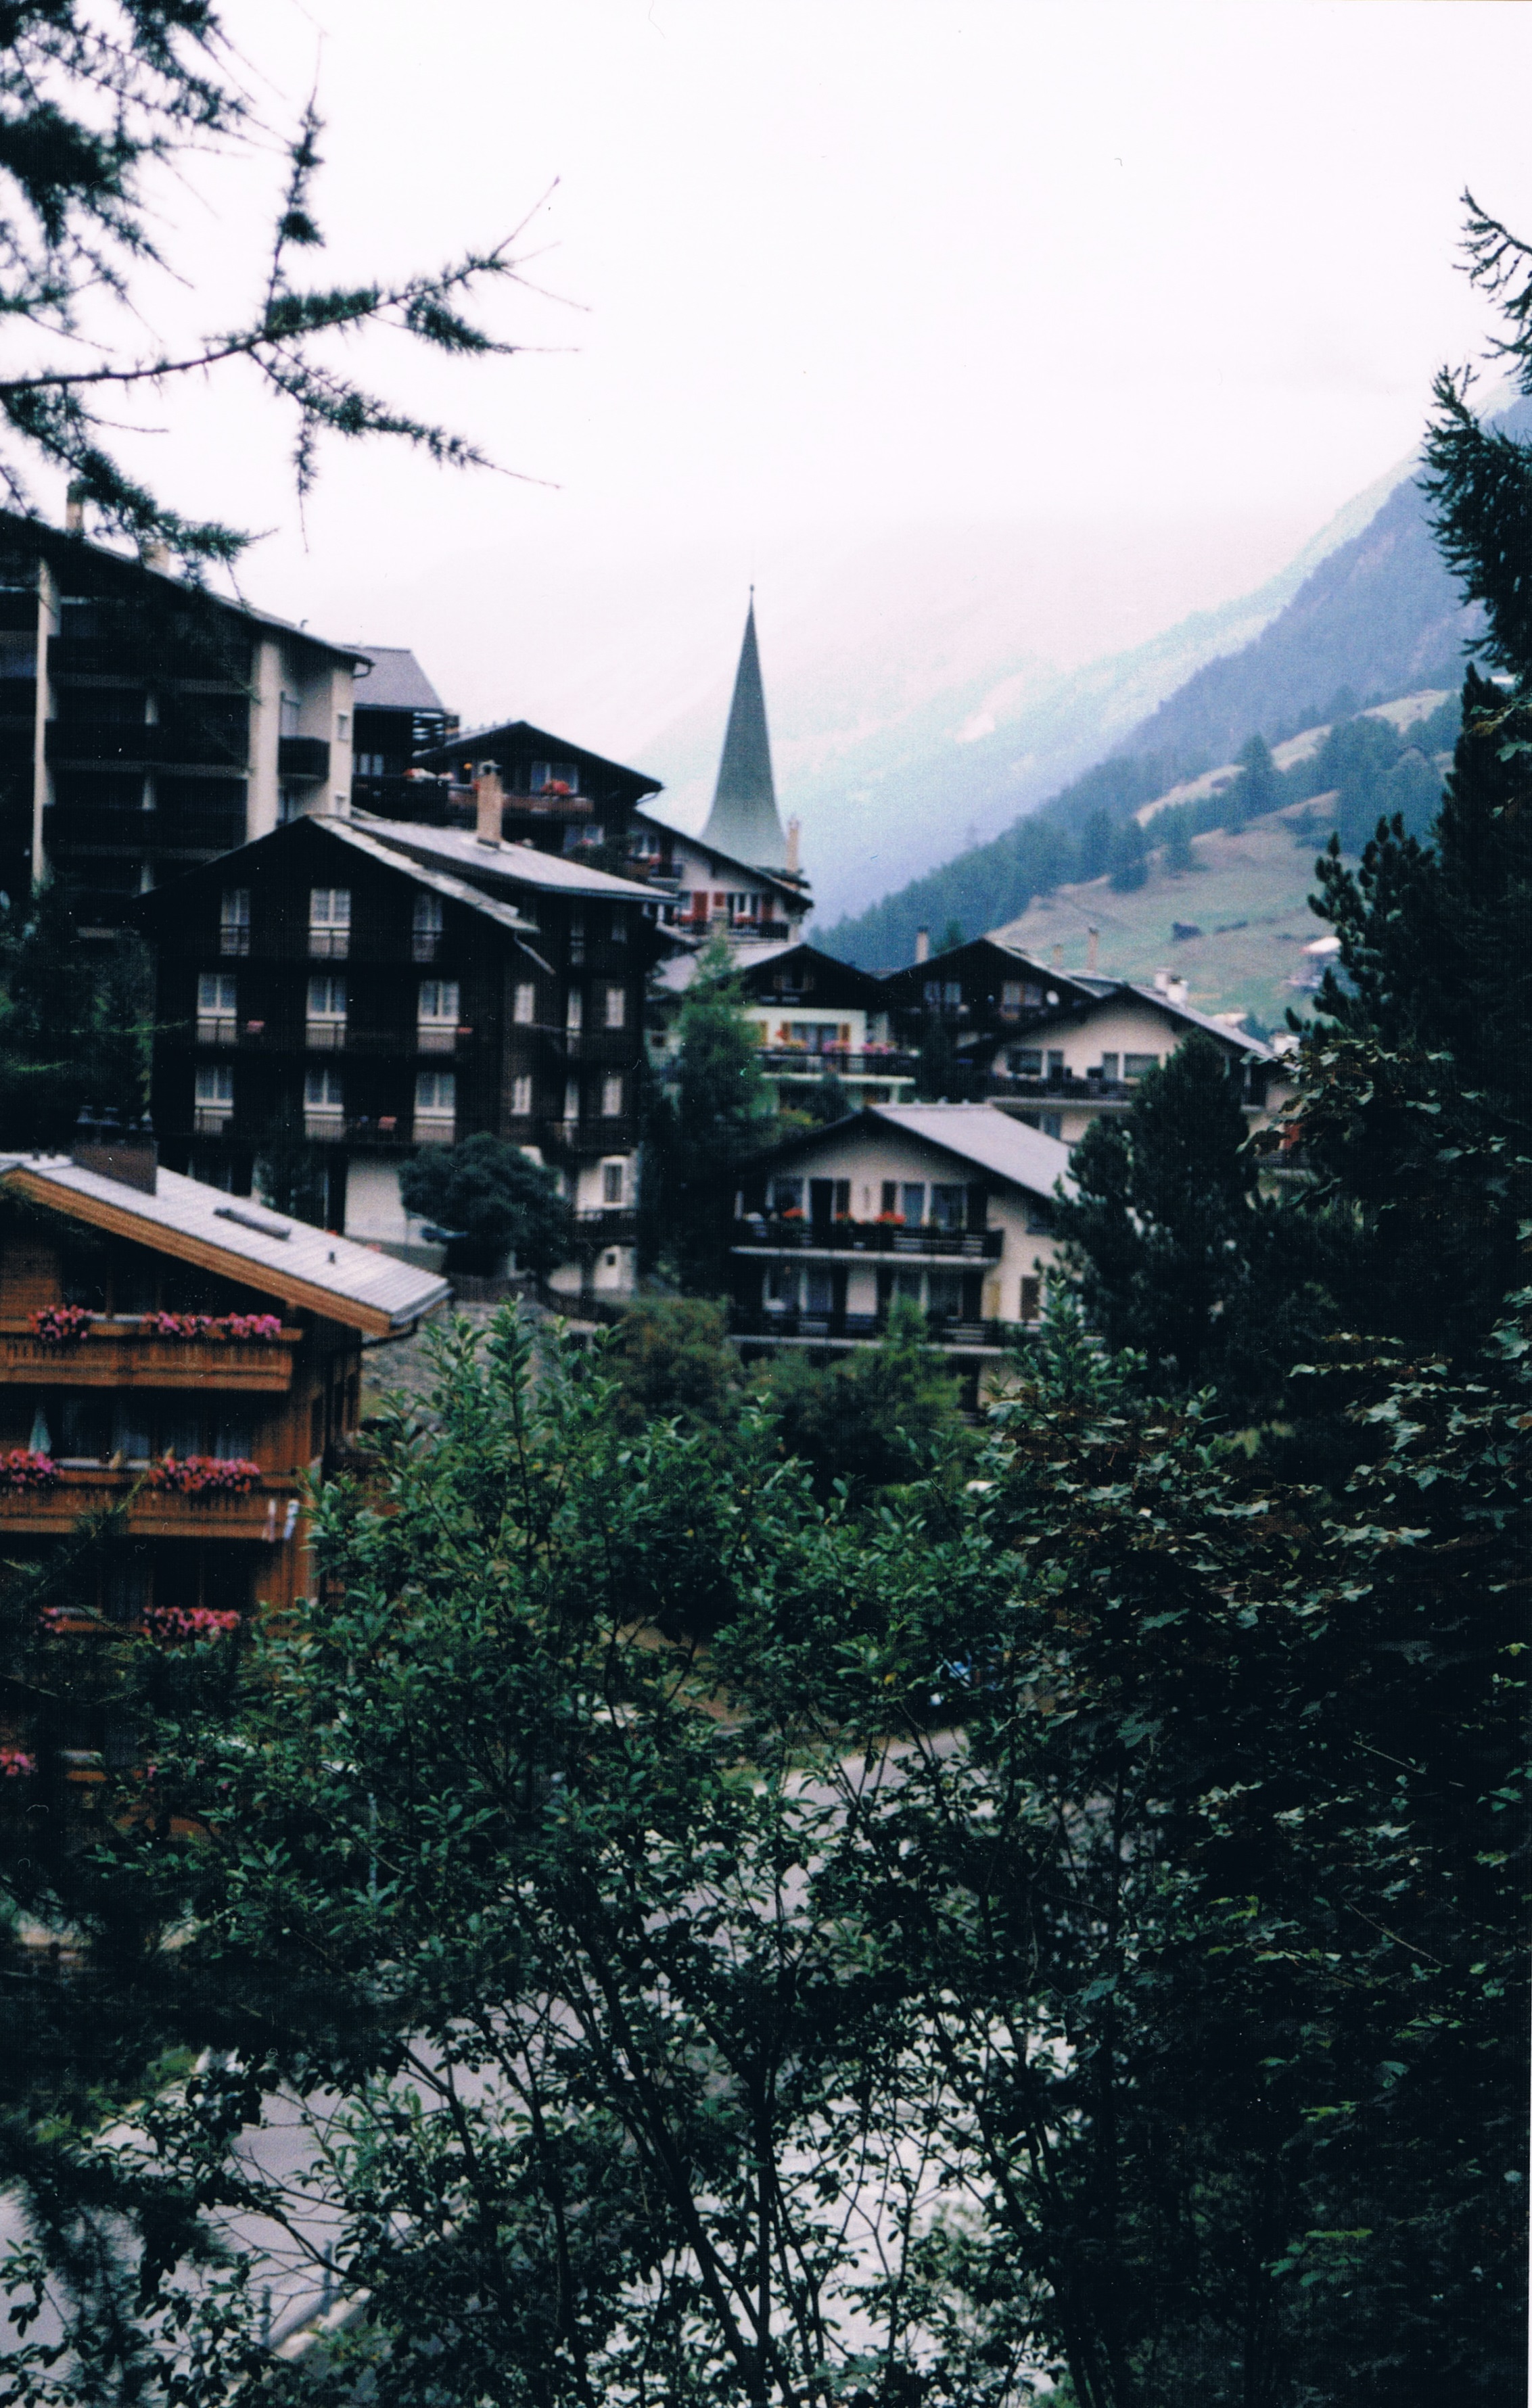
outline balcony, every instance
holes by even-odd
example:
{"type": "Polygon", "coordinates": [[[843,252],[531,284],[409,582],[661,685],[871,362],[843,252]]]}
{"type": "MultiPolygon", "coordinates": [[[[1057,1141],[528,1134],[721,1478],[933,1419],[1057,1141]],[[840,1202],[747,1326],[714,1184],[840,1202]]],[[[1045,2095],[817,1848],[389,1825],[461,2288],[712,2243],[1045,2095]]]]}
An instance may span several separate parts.
{"type": "Polygon", "coordinates": [[[735,1224],[734,1254],[768,1256],[789,1253],[863,1254],[929,1260],[996,1260],[1002,1254],[1004,1234],[1001,1229],[956,1230],[883,1223],[791,1221],[749,1214],[735,1224]]]}
{"type": "Polygon", "coordinates": [[[293,1351],[303,1335],[298,1328],[284,1329],[280,1340],[271,1342],[167,1339],[145,1331],[136,1316],[94,1319],[84,1338],[69,1345],[44,1345],[22,1319],[0,1318],[0,1384],[76,1388],[232,1389],[266,1393],[287,1393],[292,1383],[293,1351]]]}
{"type": "Polygon", "coordinates": [[[226,1131],[233,1117],[233,1105],[198,1105],[194,1106],[194,1133],[200,1135],[221,1135],[226,1131]]]}
{"type": "Polygon", "coordinates": [[[415,1051],[425,1054],[450,1055],[455,1053],[459,1031],[455,1024],[417,1022],[415,1039],[415,1051]]]}
{"type": "Polygon", "coordinates": [[[335,1142],[344,1139],[346,1132],[346,1118],[343,1109],[314,1109],[306,1107],[304,1112],[304,1132],[306,1140],[318,1142],[335,1142]]]}
{"type": "Polygon", "coordinates": [[[301,736],[280,736],[278,747],[278,777],[303,781],[317,781],[328,779],[330,767],[330,745],[326,739],[301,736]]]}
{"type": "Polygon", "coordinates": [[[350,926],[326,926],[311,924],[308,930],[308,954],[312,959],[347,959],[350,952],[350,926]]]}
{"type": "Polygon", "coordinates": [[[603,1246],[634,1243],[637,1236],[637,1213],[629,1207],[610,1206],[577,1211],[574,1218],[577,1236],[598,1249],[603,1246]]]}
{"type": "Polygon", "coordinates": [[[827,1048],[817,1054],[799,1047],[763,1047],[759,1057],[762,1068],[770,1075],[819,1080],[827,1076],[895,1079],[915,1078],[919,1068],[919,1055],[892,1049],[854,1051],[850,1049],[827,1048]]]}
{"type": "Polygon", "coordinates": [[[347,1042],[347,1021],[339,1017],[313,1018],[307,1019],[305,1025],[305,1050],[330,1052],[343,1050],[347,1042]]]}
{"type": "Polygon", "coordinates": [[[220,928],[220,953],[224,958],[248,956],[251,950],[251,932],[249,927],[224,924],[220,928]]]}
{"type": "Polygon", "coordinates": [[[238,1021],[236,1015],[210,1015],[198,1014],[195,1025],[195,1040],[198,1046],[210,1047],[232,1047],[238,1042],[238,1021]]]}
{"type": "Polygon", "coordinates": [[[50,1489],[0,1493],[0,1535],[26,1534],[65,1536],[83,1516],[104,1513],[138,1491],[128,1513],[128,1529],[134,1538],[205,1538],[278,1544],[292,1537],[301,1501],[295,1478],[271,1476],[248,1494],[192,1497],[150,1489],[145,1483],[146,1464],[117,1469],[108,1466],[71,1464],[61,1467],[56,1484],[50,1489]]]}
{"type": "MultiPolygon", "coordinates": [[[[731,1313],[731,1333],[737,1338],[792,1342],[876,1342],[887,1330],[887,1314],[835,1312],[816,1312],[734,1305],[731,1313]]],[[[1024,1325],[997,1321],[927,1314],[927,1334],[932,1344],[954,1351],[1002,1351],[1024,1334],[1024,1325]]]]}
{"type": "Polygon", "coordinates": [[[248,772],[248,739],[223,728],[138,722],[116,722],[72,717],[45,723],[45,752],[49,763],[59,765],[112,763],[126,767],[195,767],[248,772]]]}
{"type": "Polygon", "coordinates": [[[414,1141],[419,1144],[450,1146],[455,1142],[455,1114],[438,1114],[417,1111],[413,1117],[414,1141]]]}
{"type": "Polygon", "coordinates": [[[417,965],[431,965],[437,960],[439,948],[442,940],[441,933],[417,931],[412,937],[412,958],[417,965]]]}

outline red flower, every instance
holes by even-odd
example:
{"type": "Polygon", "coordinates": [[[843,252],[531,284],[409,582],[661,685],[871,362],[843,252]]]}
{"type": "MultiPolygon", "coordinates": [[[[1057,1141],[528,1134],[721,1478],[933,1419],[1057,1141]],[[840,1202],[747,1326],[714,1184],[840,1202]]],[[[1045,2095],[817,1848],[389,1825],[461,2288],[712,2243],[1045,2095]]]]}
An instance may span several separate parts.
{"type": "Polygon", "coordinates": [[[77,1342],[83,1338],[90,1326],[93,1317],[89,1310],[83,1307],[63,1304],[36,1309],[29,1316],[30,1328],[40,1342],[46,1345],[62,1347],[77,1342]]]}
{"type": "Polygon", "coordinates": [[[247,1494],[261,1484],[261,1466],[249,1458],[220,1458],[199,1455],[178,1458],[168,1453],[152,1466],[148,1476],[150,1487],[162,1492],[180,1494],[194,1498],[210,1496],[247,1494]]]}
{"type": "Polygon", "coordinates": [[[57,1466],[48,1455],[24,1448],[17,1448],[0,1455],[0,1491],[17,1492],[49,1489],[56,1484],[59,1476],[57,1466]]]}
{"type": "Polygon", "coordinates": [[[236,1611],[163,1606],[152,1609],[146,1621],[151,1635],[162,1641],[183,1639],[198,1640],[227,1635],[238,1627],[240,1617],[236,1611]]]}
{"type": "Polygon", "coordinates": [[[2,1745],[0,1749],[0,1778],[9,1779],[28,1776],[36,1771],[36,1758],[15,1745],[2,1745]]]}

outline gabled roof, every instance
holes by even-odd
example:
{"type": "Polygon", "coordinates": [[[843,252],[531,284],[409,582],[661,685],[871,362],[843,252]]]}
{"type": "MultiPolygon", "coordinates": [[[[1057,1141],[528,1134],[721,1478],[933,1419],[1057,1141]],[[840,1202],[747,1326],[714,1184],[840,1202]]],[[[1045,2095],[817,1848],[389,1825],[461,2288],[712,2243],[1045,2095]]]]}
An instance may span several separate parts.
{"type": "Polygon", "coordinates": [[[431,827],[354,812],[348,821],[324,821],[323,824],[360,831],[383,851],[462,873],[473,880],[492,878],[556,894],[656,904],[656,892],[646,885],[584,866],[569,857],[541,852],[528,843],[503,842],[498,847],[483,844],[471,830],[431,827]]]}
{"type": "Polygon", "coordinates": [[[354,648],[358,663],[354,702],[356,709],[391,709],[441,712],[444,707],[412,651],[403,648],[360,645],[354,648]]]}
{"type": "Polygon", "coordinates": [[[810,908],[807,881],[799,873],[789,873],[784,868],[770,869],[723,850],[706,834],[696,834],[661,820],[641,809],[634,812],[635,823],[668,835],[703,853],[725,871],[733,870],[747,879],[762,879],[803,911],[810,908]]]}
{"type": "Polygon", "coordinates": [[[818,973],[822,970],[827,990],[831,983],[856,996],[859,1000],[879,1010],[886,999],[881,982],[875,975],[848,965],[804,940],[762,946],[744,946],[737,949],[733,974],[752,992],[757,991],[750,983],[759,974],[768,982],[759,989],[762,999],[788,1000],[787,996],[778,996],[770,982],[788,961],[803,963],[818,973]]]}
{"type": "Polygon", "coordinates": [[[744,863],[779,869],[786,866],[787,846],[777,810],[755,623],[752,590],[713,803],[701,840],[744,863]]]}
{"type": "Polygon", "coordinates": [[[1051,989],[1063,1003],[1075,998],[1085,999],[1118,982],[1089,979],[1054,968],[991,934],[981,934],[944,952],[882,975],[884,989],[919,990],[926,982],[961,974],[961,966],[968,956],[993,956],[993,968],[1004,976],[1029,972],[1047,993],[1051,989]]]}
{"type": "Polygon", "coordinates": [[[406,1328],[452,1293],[444,1278],[162,1168],[153,1195],[73,1162],[68,1156],[0,1155],[0,1184],[13,1194],[240,1283],[287,1304],[381,1338],[406,1328]]]}
{"type": "Polygon", "coordinates": [[[1262,1059],[1276,1059],[1272,1046],[1251,1033],[1202,1012],[1167,996],[1163,990],[1131,982],[1120,982],[1112,992],[1131,995],[1191,1027],[1199,1029],[1231,1047],[1262,1059]]]}
{"type": "Polygon", "coordinates": [[[848,1134],[856,1125],[870,1130],[880,1125],[942,1150],[952,1158],[985,1170],[1030,1193],[1051,1197],[1060,1180],[1066,1193],[1074,1193],[1068,1147],[987,1103],[872,1105],[776,1148],[776,1157],[797,1156],[848,1134]]]}
{"type": "Polygon", "coordinates": [[[503,767],[503,758],[533,757],[570,761],[629,785],[635,797],[662,791],[659,781],[526,722],[517,721],[461,731],[419,754],[423,763],[443,768],[473,765],[481,759],[495,758],[503,767]]]}
{"type": "Polygon", "coordinates": [[[215,875],[225,882],[251,853],[270,845],[306,841],[296,831],[316,831],[390,870],[447,897],[517,935],[536,935],[538,924],[519,912],[512,902],[497,898],[461,878],[412,857],[404,859],[374,838],[371,821],[365,826],[340,815],[309,814],[286,824],[216,859],[183,871],[177,879],[139,898],[134,904],[134,917],[152,920],[167,909],[178,909],[180,891],[189,881],[215,875]]]}

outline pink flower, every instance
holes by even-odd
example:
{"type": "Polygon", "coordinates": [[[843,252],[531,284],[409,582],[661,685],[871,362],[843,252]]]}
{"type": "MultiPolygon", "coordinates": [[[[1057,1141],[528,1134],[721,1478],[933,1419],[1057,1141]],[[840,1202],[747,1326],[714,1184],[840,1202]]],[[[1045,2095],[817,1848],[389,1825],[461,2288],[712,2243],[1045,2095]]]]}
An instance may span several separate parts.
{"type": "Polygon", "coordinates": [[[43,1345],[61,1347],[77,1342],[83,1338],[90,1326],[93,1317],[89,1310],[83,1307],[63,1304],[36,1309],[29,1316],[30,1328],[43,1345]]]}
{"type": "Polygon", "coordinates": [[[146,1619],[151,1635],[162,1641],[198,1640],[229,1635],[238,1627],[240,1617],[236,1611],[164,1606],[152,1609],[146,1619]]]}
{"type": "Polygon", "coordinates": [[[57,1466],[48,1455],[24,1448],[17,1448],[0,1455],[0,1490],[13,1493],[33,1490],[45,1490],[54,1486],[59,1477],[57,1466]]]}
{"type": "Polygon", "coordinates": [[[0,1778],[12,1779],[30,1776],[36,1770],[36,1758],[22,1749],[13,1745],[0,1745],[0,1778]]]}
{"type": "Polygon", "coordinates": [[[259,1464],[248,1458],[220,1458],[195,1455],[181,1459],[168,1453],[152,1465],[148,1475],[150,1486],[157,1491],[180,1494],[194,1498],[207,1496],[246,1494],[259,1485],[263,1475],[259,1464]]]}

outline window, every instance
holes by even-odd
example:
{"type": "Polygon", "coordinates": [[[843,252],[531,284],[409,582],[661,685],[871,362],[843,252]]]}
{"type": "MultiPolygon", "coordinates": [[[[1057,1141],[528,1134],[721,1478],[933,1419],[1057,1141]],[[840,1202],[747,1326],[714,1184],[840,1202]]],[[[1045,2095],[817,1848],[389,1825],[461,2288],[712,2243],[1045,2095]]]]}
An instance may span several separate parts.
{"type": "Polygon", "coordinates": [[[928,1008],[939,1008],[942,998],[942,989],[940,981],[929,981],[924,983],[923,999],[928,1008]]]}
{"type": "Polygon", "coordinates": [[[607,1074],[602,1082],[601,1094],[601,1112],[603,1117],[620,1117],[624,1110],[624,1082],[621,1074],[607,1074]]]}
{"type": "Polygon", "coordinates": [[[803,1181],[800,1178],[777,1176],[773,1181],[772,1196],[772,1210],[779,1216],[791,1212],[801,1214],[803,1203],[803,1181]]]}
{"type": "Polygon", "coordinates": [[[583,992],[576,988],[570,988],[567,1000],[566,1022],[567,1031],[571,1034],[577,1033],[583,1028],[583,992]]]}
{"type": "Polygon", "coordinates": [[[933,1319],[954,1320],[961,1317],[962,1309],[961,1273],[951,1270],[932,1270],[928,1276],[928,1312],[933,1319]]]}
{"type": "Polygon", "coordinates": [[[881,1184],[880,1197],[880,1211],[883,1216],[890,1217],[898,1214],[899,1205],[898,1199],[899,1194],[897,1182],[885,1180],[881,1184]]]}
{"type": "Polygon", "coordinates": [[[966,1188],[961,1184],[936,1184],[932,1189],[932,1219],[938,1228],[950,1232],[961,1231],[964,1224],[966,1205],[966,1188]]]}
{"type": "Polygon", "coordinates": [[[1023,983],[1019,981],[1006,981],[1002,983],[1002,1010],[1010,1012],[1018,1011],[1022,1008],[1023,983]]]}
{"type": "Polygon", "coordinates": [[[763,1301],[768,1311],[774,1312],[797,1311],[801,1290],[802,1273],[796,1265],[770,1267],[765,1272],[763,1282],[763,1301]]]}
{"type": "Polygon", "coordinates": [[[1145,1077],[1159,1066],[1159,1055],[1152,1054],[1126,1054],[1123,1057],[1123,1076],[1125,1080],[1132,1081],[1145,1077]]]}
{"type": "Polygon", "coordinates": [[[533,1082],[530,1074],[521,1073],[513,1078],[511,1098],[511,1112],[513,1117],[530,1117],[533,1108],[533,1082]]]}
{"type": "Polygon", "coordinates": [[[341,1073],[337,1068],[311,1068],[305,1075],[304,1102],[305,1135],[311,1138],[338,1137],[344,1133],[344,1112],[341,1073]]]}
{"type": "Polygon", "coordinates": [[[580,1117],[580,1085],[577,1078],[571,1077],[566,1080],[564,1097],[563,1116],[566,1122],[577,1122],[580,1117]]]}
{"type": "Polygon", "coordinates": [[[625,909],[620,908],[614,910],[612,917],[611,932],[613,942],[627,943],[629,936],[628,913],[625,909]]]}
{"type": "Polygon", "coordinates": [[[1047,1198],[1032,1196],[1026,1199],[1026,1230],[1029,1235],[1050,1235],[1055,1227],[1052,1207],[1047,1198]]]}
{"type": "Polygon", "coordinates": [[[455,1122],[455,1074],[447,1070],[422,1070],[416,1074],[414,1104],[414,1130],[417,1140],[444,1141],[450,1139],[455,1122]]]}
{"type": "Polygon", "coordinates": [[[1047,1054],[1047,1074],[1049,1079],[1062,1078],[1065,1075],[1065,1058],[1062,1050],[1049,1050],[1047,1054]]]}
{"type": "Polygon", "coordinates": [[[1120,1054],[1115,1053],[1103,1053],[1101,1073],[1104,1082],[1117,1083],[1120,1078],[1120,1054]]]}
{"type": "Polygon", "coordinates": [[[237,1035],[237,981],[231,973],[203,973],[198,978],[196,1013],[196,1039],[199,1044],[233,1044],[237,1035]]]}
{"type": "Polygon", "coordinates": [[[1062,1141],[1062,1114],[1044,1112],[1039,1117],[1040,1133],[1056,1140],[1062,1141]]]}
{"type": "Polygon", "coordinates": [[[220,950],[224,955],[248,955],[250,949],[250,889],[224,890],[221,904],[220,933],[220,950]]]}
{"type": "Polygon", "coordinates": [[[348,953],[351,913],[351,892],[347,889],[311,889],[310,908],[309,950],[311,957],[345,958],[348,953]]]}
{"type": "Polygon", "coordinates": [[[585,961],[585,919],[583,910],[578,909],[571,911],[570,924],[570,960],[571,965],[578,966],[585,961]]]}
{"type": "Polygon", "coordinates": [[[620,1207],[624,1200],[625,1165],[620,1161],[602,1164],[602,1202],[607,1207],[620,1207]]]}
{"type": "Polygon", "coordinates": [[[906,1226],[918,1226],[924,1224],[926,1190],[924,1183],[903,1182],[902,1186],[900,1210],[906,1226]]]}
{"type": "Polygon", "coordinates": [[[942,999],[946,1007],[960,1007],[962,1001],[962,989],[960,982],[947,982],[943,985],[942,999]]]}
{"type": "Polygon", "coordinates": [[[805,1291],[804,1308],[807,1312],[819,1316],[829,1315],[833,1308],[832,1273],[829,1266],[814,1265],[807,1268],[804,1283],[805,1291]]]}
{"type": "Polygon", "coordinates": [[[1043,1056],[1040,1049],[1012,1047],[1009,1051],[1007,1060],[1011,1075],[1018,1077],[1041,1077],[1043,1069],[1043,1056]]]}
{"type": "Polygon", "coordinates": [[[223,1130],[232,1116],[234,1099],[232,1066],[210,1065],[197,1068],[195,1076],[194,1105],[194,1126],[199,1133],[215,1133],[223,1130]]]}
{"type": "Polygon", "coordinates": [[[536,990],[533,982],[528,982],[517,984],[514,991],[513,1018],[514,1022],[521,1025],[532,1025],[535,1019],[536,990]]]}
{"type": "Polygon", "coordinates": [[[340,711],[336,717],[336,736],[338,740],[342,742],[348,739],[350,735],[350,715],[340,711]]]}
{"type": "Polygon", "coordinates": [[[412,955],[416,962],[434,962],[443,925],[442,901],[439,895],[420,891],[414,897],[412,926],[412,955]]]}
{"type": "Polygon", "coordinates": [[[386,773],[384,754],[371,752],[359,752],[354,755],[355,774],[364,779],[383,779],[386,773]]]}
{"type": "Polygon", "coordinates": [[[285,738],[298,736],[301,707],[299,697],[284,692],[281,698],[280,710],[280,735],[285,738]]]}
{"type": "Polygon", "coordinates": [[[606,990],[605,1002],[605,1025],[608,1029],[620,1029],[625,1025],[626,1012],[626,989],[619,985],[609,985],[606,990]]]}
{"type": "Polygon", "coordinates": [[[306,1042],[309,1047],[338,1049],[344,1045],[347,1015],[347,992],[345,979],[328,974],[320,974],[309,978],[306,1009],[306,1042]]]}
{"type": "Polygon", "coordinates": [[[304,816],[303,802],[296,790],[286,785],[279,787],[278,805],[278,823],[284,825],[292,821],[304,816]]]}
{"type": "Polygon", "coordinates": [[[1023,1323],[1033,1323],[1040,1319],[1042,1282],[1039,1276],[1026,1276],[1020,1280],[1020,1318],[1023,1323]]]}
{"type": "Polygon", "coordinates": [[[528,783],[530,794],[573,795],[579,792],[578,765],[567,762],[534,762],[530,765],[528,783]]]}
{"type": "Polygon", "coordinates": [[[430,980],[420,982],[417,1002],[417,1048],[423,1052],[452,1052],[455,1046],[459,1014],[459,988],[456,982],[430,980]]]}

